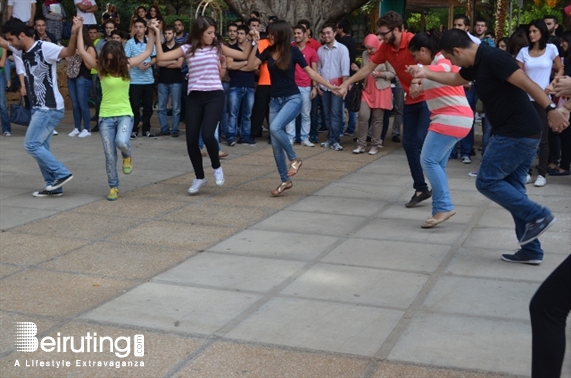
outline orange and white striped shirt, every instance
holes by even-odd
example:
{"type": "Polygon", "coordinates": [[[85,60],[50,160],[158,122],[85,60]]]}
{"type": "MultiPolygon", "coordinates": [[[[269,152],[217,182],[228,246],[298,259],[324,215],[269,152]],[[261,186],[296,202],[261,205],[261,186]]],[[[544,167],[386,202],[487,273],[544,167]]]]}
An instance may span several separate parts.
{"type": "MultiPolygon", "coordinates": [[[[467,100],[464,90],[462,86],[450,86],[438,83],[427,79],[422,79],[422,85],[427,106],[431,112],[431,122],[428,130],[444,135],[462,138],[468,134],[472,127],[474,118],[474,114],[467,100]]],[[[428,68],[434,72],[458,72],[460,67],[454,66],[440,53],[438,53],[431,64],[428,68]]]]}

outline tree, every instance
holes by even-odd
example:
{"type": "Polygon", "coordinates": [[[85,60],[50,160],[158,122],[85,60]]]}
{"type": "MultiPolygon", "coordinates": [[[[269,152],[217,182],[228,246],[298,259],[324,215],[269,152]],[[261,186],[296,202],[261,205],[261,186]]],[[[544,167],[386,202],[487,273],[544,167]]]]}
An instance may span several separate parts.
{"type": "Polygon", "coordinates": [[[300,19],[307,19],[311,22],[314,35],[320,30],[321,26],[328,22],[335,22],[366,4],[370,0],[291,0],[287,1],[283,0],[223,0],[229,5],[230,9],[243,18],[247,19],[251,11],[255,10],[259,11],[263,22],[267,20],[269,16],[275,15],[293,24],[300,19]]]}

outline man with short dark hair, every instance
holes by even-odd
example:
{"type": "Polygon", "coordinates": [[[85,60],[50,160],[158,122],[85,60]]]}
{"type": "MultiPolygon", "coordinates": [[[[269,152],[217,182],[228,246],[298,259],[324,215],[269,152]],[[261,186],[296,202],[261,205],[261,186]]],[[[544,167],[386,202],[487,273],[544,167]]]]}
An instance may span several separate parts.
{"type": "MultiPolygon", "coordinates": [[[[179,137],[179,127],[181,102],[181,92],[182,88],[181,77],[181,69],[183,61],[183,57],[170,61],[158,61],[159,70],[157,91],[158,89],[158,105],[159,109],[158,113],[161,131],[159,135],[170,135],[173,137],[179,137]],[[171,100],[172,120],[172,129],[169,128],[167,113],[167,106],[169,95],[171,100]]],[[[167,25],[163,32],[165,40],[162,46],[163,52],[168,52],[180,47],[174,40],[175,28],[171,25],[167,25]]]]}
{"type": "Polygon", "coordinates": [[[486,43],[487,45],[491,47],[495,47],[495,42],[492,38],[486,37],[486,33],[488,28],[487,24],[487,20],[483,18],[477,18],[475,23],[474,30],[474,34],[482,43],[486,43]]]}
{"type": "Polygon", "coordinates": [[[463,15],[455,15],[453,21],[453,28],[465,31],[473,42],[477,44],[481,43],[480,39],[477,38],[471,34],[470,33],[470,20],[467,16],[463,15]]]}
{"type": "Polygon", "coordinates": [[[44,18],[42,17],[37,17],[34,22],[35,38],[35,40],[39,40],[43,41],[50,42],[57,44],[57,40],[56,36],[46,30],[46,22],[44,18]]]}
{"type": "Polygon", "coordinates": [[[237,43],[237,37],[238,27],[239,26],[234,23],[230,23],[227,28],[227,36],[228,40],[227,41],[228,45],[232,45],[236,43],[237,43]]]}
{"type": "Polygon", "coordinates": [[[545,15],[543,19],[548,29],[548,31],[551,36],[556,36],[559,30],[559,26],[557,17],[553,15],[545,15]]]}
{"type": "MultiPolygon", "coordinates": [[[[357,47],[356,43],[354,39],[351,35],[351,25],[347,19],[343,18],[337,22],[337,30],[336,37],[337,41],[341,43],[347,47],[349,53],[349,57],[350,65],[354,63],[357,56],[357,47]]],[[[357,119],[357,112],[348,111],[348,123],[344,135],[353,136],[355,132],[356,125],[357,119]]],[[[354,75],[355,71],[350,70],[350,75],[354,75]]]]}
{"type": "Polygon", "coordinates": [[[247,23],[247,27],[248,26],[250,30],[255,30],[253,31],[259,32],[260,28],[260,22],[259,18],[250,18],[247,23]]]}
{"type": "Polygon", "coordinates": [[[445,85],[458,86],[473,80],[478,83],[476,88],[479,96],[484,105],[494,131],[481,162],[476,181],[478,191],[510,212],[514,220],[516,233],[521,249],[514,254],[502,254],[502,261],[539,265],[543,260],[543,251],[537,238],[555,222],[555,218],[548,209],[533,202],[527,197],[525,188],[526,176],[536,154],[541,137],[541,122],[535,109],[529,100],[528,93],[540,106],[546,110],[550,126],[555,132],[560,132],[570,124],[567,119],[569,112],[561,108],[557,109],[542,89],[527,76],[510,55],[499,49],[491,48],[485,44],[475,45],[464,32],[454,29],[444,32],[440,46],[442,54],[453,64],[462,67],[458,73],[433,72],[417,65],[409,67],[408,72],[416,78],[427,78],[445,85]]]}

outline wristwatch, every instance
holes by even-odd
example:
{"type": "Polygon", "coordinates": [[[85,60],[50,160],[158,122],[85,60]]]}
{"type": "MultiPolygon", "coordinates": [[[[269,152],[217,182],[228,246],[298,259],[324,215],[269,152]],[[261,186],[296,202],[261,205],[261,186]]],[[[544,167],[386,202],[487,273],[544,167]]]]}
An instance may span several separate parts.
{"type": "Polygon", "coordinates": [[[549,111],[555,110],[557,106],[556,105],[555,103],[551,102],[545,109],[546,113],[551,112],[549,111]]]}

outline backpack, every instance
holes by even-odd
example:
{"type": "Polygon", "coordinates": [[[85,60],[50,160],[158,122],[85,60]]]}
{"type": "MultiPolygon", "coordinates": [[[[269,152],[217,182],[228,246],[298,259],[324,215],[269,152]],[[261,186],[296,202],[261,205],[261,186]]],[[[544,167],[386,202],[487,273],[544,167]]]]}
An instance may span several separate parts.
{"type": "Polygon", "coordinates": [[[78,77],[79,76],[80,68],[83,63],[81,56],[77,53],[68,59],[67,72],[68,79],[69,78],[74,79],[78,77]]]}

